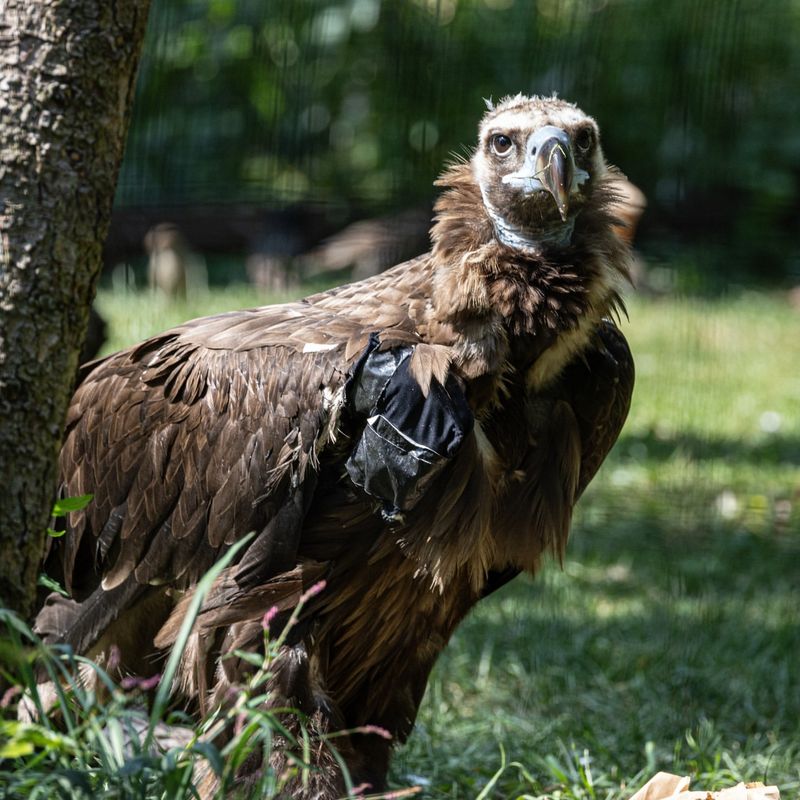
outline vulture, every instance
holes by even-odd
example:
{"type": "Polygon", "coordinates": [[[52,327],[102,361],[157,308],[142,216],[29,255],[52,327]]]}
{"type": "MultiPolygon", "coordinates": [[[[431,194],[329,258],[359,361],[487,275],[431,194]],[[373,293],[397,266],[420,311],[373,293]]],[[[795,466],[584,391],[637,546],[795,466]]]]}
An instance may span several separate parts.
{"type": "MultiPolygon", "coordinates": [[[[161,670],[203,575],[235,544],[252,533],[214,582],[200,607],[171,689],[176,703],[199,714],[230,701],[253,667],[247,653],[263,651],[265,612],[273,632],[280,631],[305,594],[301,613],[283,641],[271,678],[270,704],[299,710],[310,734],[315,767],[309,781],[288,786],[286,796],[332,800],[345,794],[342,762],[353,783],[384,788],[392,747],[409,737],[433,664],[460,622],[474,605],[522,572],[535,573],[548,553],[562,557],[575,504],[611,448],[628,413],[634,375],[632,356],[613,319],[624,310],[621,295],[628,273],[628,244],[615,232],[618,171],[605,162],[596,121],[562,98],[516,95],[487,106],[473,154],[448,166],[440,178],[429,252],[376,276],[289,303],[198,318],[85,367],[68,411],[60,468],[60,496],[94,495],[88,506],[65,515],[65,536],[52,540],[45,565],[71,595],[47,597],[35,622],[40,635],[107,665],[113,648],[117,672],[145,676],[161,670]],[[337,755],[332,756],[324,738],[334,731],[337,755]]],[[[278,770],[288,757],[278,749],[269,756],[278,770]]]]}

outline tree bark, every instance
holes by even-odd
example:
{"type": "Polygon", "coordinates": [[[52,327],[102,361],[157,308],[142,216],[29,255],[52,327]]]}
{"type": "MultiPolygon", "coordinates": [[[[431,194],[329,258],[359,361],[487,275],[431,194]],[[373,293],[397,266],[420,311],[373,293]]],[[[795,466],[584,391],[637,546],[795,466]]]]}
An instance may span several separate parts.
{"type": "Polygon", "coordinates": [[[0,604],[27,614],[31,608],[47,522],[54,498],[56,464],[65,416],[101,264],[101,246],[106,235],[125,138],[150,0],[0,0],[0,317],[0,604]]]}

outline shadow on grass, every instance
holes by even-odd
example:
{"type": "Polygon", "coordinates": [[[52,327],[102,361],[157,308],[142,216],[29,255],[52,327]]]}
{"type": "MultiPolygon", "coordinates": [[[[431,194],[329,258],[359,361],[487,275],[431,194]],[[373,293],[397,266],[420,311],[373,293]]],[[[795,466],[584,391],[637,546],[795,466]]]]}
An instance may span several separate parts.
{"type": "Polygon", "coordinates": [[[734,439],[722,437],[707,437],[685,432],[665,437],[652,430],[641,434],[622,434],[615,448],[618,457],[634,457],[641,461],[645,458],[662,462],[679,455],[696,460],[727,460],[758,466],[783,464],[800,466],[800,437],[770,434],[757,441],[734,439]]]}
{"type": "MultiPolygon", "coordinates": [[[[641,535],[624,526],[605,536],[601,530],[580,530],[570,546],[563,570],[550,563],[535,580],[521,576],[483,604],[464,623],[438,665],[434,680],[440,682],[439,715],[451,692],[455,716],[476,705],[506,734],[510,755],[527,764],[541,754],[552,753],[556,741],[567,742],[623,775],[631,775],[644,768],[645,748],[650,748],[658,768],[690,772],[699,769],[681,750],[687,731],[712,730],[716,749],[757,751],[762,756],[778,743],[796,742],[800,734],[800,671],[796,667],[800,644],[800,594],[798,551],[795,545],[729,531],[701,532],[695,537],[675,536],[663,518],[653,517],[639,522],[641,535]]],[[[458,724],[451,723],[444,735],[458,735],[458,724]]]]}

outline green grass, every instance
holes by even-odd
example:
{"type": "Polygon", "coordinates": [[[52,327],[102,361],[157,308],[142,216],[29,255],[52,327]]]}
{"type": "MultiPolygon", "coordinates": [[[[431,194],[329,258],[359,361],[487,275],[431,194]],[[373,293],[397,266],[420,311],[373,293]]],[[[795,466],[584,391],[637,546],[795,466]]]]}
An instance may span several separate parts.
{"type": "MultiPolygon", "coordinates": [[[[305,602],[324,587],[323,581],[303,593],[282,632],[272,639],[265,617],[262,654],[240,653],[254,668],[246,682],[238,688],[234,702],[213,709],[199,724],[178,709],[169,710],[173,682],[202,605],[215,580],[254,533],[236,542],[199,582],[161,675],[146,680],[127,675],[117,684],[102,667],[64,647],[46,646],[15,613],[0,608],[0,682],[10,687],[0,699],[0,796],[5,800],[97,800],[196,800],[201,790],[203,798],[284,798],[295,795],[297,787],[309,788],[316,766],[310,755],[318,747],[328,748],[333,757],[340,760],[335,748],[336,734],[312,739],[304,714],[289,708],[278,714],[274,707],[275,664],[305,602]],[[270,759],[276,739],[280,738],[284,762],[281,766],[270,759]],[[251,780],[246,789],[241,786],[240,769],[247,761],[251,780]],[[215,787],[203,786],[203,774],[214,775],[215,787]]],[[[356,794],[348,773],[343,770],[348,798],[356,794]]]]}
{"type": "MultiPolygon", "coordinates": [[[[659,768],[693,775],[697,785],[711,790],[743,779],[778,783],[785,799],[800,795],[800,318],[779,298],[751,294],[713,302],[692,300],[634,301],[625,328],[639,369],[630,419],[618,444],[580,504],[563,570],[550,563],[536,579],[520,578],[481,605],[462,626],[437,665],[412,738],[395,760],[392,776],[397,787],[419,782],[428,798],[624,798],[659,768]]],[[[168,307],[145,295],[99,295],[98,306],[111,322],[112,350],[193,316],[268,302],[247,290],[230,289],[168,307]]]]}
{"type": "Polygon", "coordinates": [[[639,367],[630,418],[618,444],[579,505],[563,571],[549,563],[536,579],[519,579],[480,606],[458,632],[436,667],[413,737],[396,762],[394,774],[398,784],[420,775],[430,798],[472,798],[501,765],[501,752],[524,767],[507,766],[495,786],[494,797],[626,798],[641,781],[659,769],[693,775],[698,787],[713,789],[744,779],[778,783],[785,799],[800,793],[800,318],[779,300],[754,295],[716,302],[687,301],[633,302],[625,330],[639,367]]]}

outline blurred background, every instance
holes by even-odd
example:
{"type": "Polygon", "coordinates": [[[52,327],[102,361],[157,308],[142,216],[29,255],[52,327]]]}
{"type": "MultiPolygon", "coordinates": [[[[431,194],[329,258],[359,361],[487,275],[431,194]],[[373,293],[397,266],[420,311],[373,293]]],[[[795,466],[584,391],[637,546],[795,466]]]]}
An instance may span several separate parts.
{"type": "Polygon", "coordinates": [[[700,787],[712,789],[743,779],[779,783],[785,798],[800,795],[800,302],[800,1],[790,0],[159,0],[153,6],[97,306],[107,322],[105,350],[117,349],[192,316],[283,299],[372,273],[427,250],[434,180],[452,154],[472,148],[485,98],[520,92],[558,95],[576,102],[600,123],[606,156],[630,178],[638,269],[623,325],[638,365],[631,416],[617,446],[580,503],[565,565],[548,564],[537,579],[518,579],[482,605],[461,628],[435,670],[415,731],[393,768],[396,787],[419,786],[425,798],[623,798],[658,768],[692,775],[700,787]]]}
{"type": "Polygon", "coordinates": [[[322,238],[357,220],[380,218],[405,230],[422,228],[423,249],[434,180],[449,156],[473,145],[484,99],[512,93],[559,93],[596,117],[601,126],[606,154],[646,196],[647,206],[636,244],[654,270],[656,287],[716,293],[733,284],[790,287],[800,282],[800,243],[795,230],[800,198],[800,5],[792,0],[430,0],[162,0],[153,6],[107,260],[110,267],[127,260],[143,281],[143,225],[176,223],[193,248],[212,256],[210,277],[215,284],[245,279],[244,258],[254,254],[285,260],[307,252],[322,238]]]}

